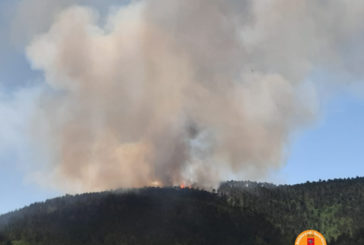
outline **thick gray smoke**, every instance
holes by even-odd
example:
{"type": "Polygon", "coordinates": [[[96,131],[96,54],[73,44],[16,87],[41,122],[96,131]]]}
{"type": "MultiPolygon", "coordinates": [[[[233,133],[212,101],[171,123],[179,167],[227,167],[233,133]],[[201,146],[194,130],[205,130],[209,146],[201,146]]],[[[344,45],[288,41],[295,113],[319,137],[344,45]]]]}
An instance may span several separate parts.
{"type": "Polygon", "coordinates": [[[313,84],[306,82],[314,69],[339,70],[359,76],[362,69],[352,64],[360,55],[352,54],[348,60],[347,51],[353,45],[361,49],[364,26],[364,1],[323,1],[288,0],[264,1],[243,0],[142,0],[112,9],[106,18],[100,17],[95,9],[83,6],[68,6],[57,15],[48,31],[35,37],[27,48],[27,54],[33,68],[44,72],[47,85],[39,100],[39,109],[36,113],[33,126],[34,137],[50,164],[39,173],[42,179],[52,179],[65,188],[76,190],[98,190],[108,188],[152,185],[197,184],[202,186],[213,185],[226,178],[259,176],[283,164],[287,144],[292,133],[309,122],[316,113],[316,92],[313,84]]]}

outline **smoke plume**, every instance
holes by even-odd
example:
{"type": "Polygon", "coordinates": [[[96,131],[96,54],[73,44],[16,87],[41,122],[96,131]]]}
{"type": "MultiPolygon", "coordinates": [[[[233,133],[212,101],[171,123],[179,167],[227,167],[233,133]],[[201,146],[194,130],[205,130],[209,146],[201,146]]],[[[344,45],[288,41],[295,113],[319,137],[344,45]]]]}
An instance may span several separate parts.
{"type": "Polygon", "coordinates": [[[361,70],[356,63],[362,56],[352,53],[348,59],[348,51],[352,45],[363,50],[364,3],[357,1],[348,2],[336,0],[329,1],[281,0],[274,1],[232,0],[141,0],[111,10],[107,16],[102,16],[92,7],[72,5],[59,12],[46,32],[33,38],[26,51],[33,68],[44,72],[46,87],[39,98],[32,126],[34,139],[49,163],[45,169],[39,171],[40,178],[54,181],[65,188],[81,190],[99,190],[109,188],[154,185],[197,184],[203,186],[213,185],[228,177],[261,176],[282,165],[291,134],[311,121],[317,110],[316,91],[313,83],[308,82],[310,75],[317,69],[339,71],[361,77],[361,70]]]}

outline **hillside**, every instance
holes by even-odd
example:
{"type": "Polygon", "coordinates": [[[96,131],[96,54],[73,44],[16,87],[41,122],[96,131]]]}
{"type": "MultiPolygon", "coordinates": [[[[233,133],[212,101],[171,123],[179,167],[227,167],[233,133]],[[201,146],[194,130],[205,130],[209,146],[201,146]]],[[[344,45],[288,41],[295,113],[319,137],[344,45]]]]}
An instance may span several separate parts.
{"type": "Polygon", "coordinates": [[[219,193],[227,198],[231,205],[255,211],[262,214],[283,233],[284,237],[291,241],[303,230],[312,229],[318,230],[324,234],[330,245],[341,244],[364,244],[364,178],[356,178],[354,179],[341,179],[316,182],[294,185],[283,185],[277,186],[267,183],[258,183],[247,181],[238,182],[234,181],[223,183],[219,189],[219,193]]]}
{"type": "Polygon", "coordinates": [[[253,244],[258,245],[293,244],[295,237],[302,231],[308,229],[316,229],[324,234],[330,245],[341,245],[364,244],[364,178],[324,181],[294,185],[277,185],[244,181],[239,182],[233,181],[223,183],[216,193],[193,189],[167,188],[147,188],[131,190],[91,193],[73,196],[69,195],[33,205],[0,217],[0,245],[42,245],[115,244],[170,244],[253,244]]]}
{"type": "Polygon", "coordinates": [[[272,226],[263,216],[250,211],[244,211],[237,207],[233,207],[216,194],[197,190],[173,188],[146,188],[144,189],[125,192],[107,192],[63,197],[36,204],[16,212],[0,217],[1,244],[16,244],[20,245],[31,244],[57,245],[96,244],[152,244],[164,244],[168,245],[181,244],[281,244],[281,237],[279,231],[272,226]]]}

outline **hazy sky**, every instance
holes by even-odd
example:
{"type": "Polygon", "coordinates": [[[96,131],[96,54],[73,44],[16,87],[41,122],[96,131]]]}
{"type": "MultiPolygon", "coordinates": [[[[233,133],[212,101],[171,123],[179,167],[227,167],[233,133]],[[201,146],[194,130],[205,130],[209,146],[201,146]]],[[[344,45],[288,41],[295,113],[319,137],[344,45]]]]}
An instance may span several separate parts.
{"type": "MultiPolygon", "coordinates": [[[[72,2],[91,4],[100,10],[101,16],[112,5],[118,1],[108,1],[108,5],[102,4],[98,1],[47,1],[50,6],[38,12],[28,8],[27,2],[43,2],[34,0],[28,1],[1,0],[0,5],[0,150],[0,214],[29,204],[38,201],[64,194],[64,191],[42,184],[36,178],[43,178],[31,169],[39,167],[48,156],[44,155],[33,157],[33,149],[43,143],[36,141],[37,137],[29,138],[24,125],[34,123],[30,118],[35,105],[33,102],[44,82],[44,74],[40,71],[33,70],[26,54],[25,49],[34,37],[34,33],[43,33],[48,31],[50,25],[42,21],[53,22],[52,11],[55,12],[72,2]],[[33,23],[25,28],[23,23],[32,19],[33,23]]],[[[296,131],[289,136],[287,143],[284,147],[283,167],[270,169],[269,174],[263,177],[252,177],[258,180],[292,184],[323,179],[355,177],[364,175],[364,154],[362,141],[364,137],[364,87],[361,83],[360,78],[355,77],[357,83],[340,83],[339,79],[351,79],[346,76],[339,77],[318,67],[313,67],[315,72],[311,72],[303,79],[309,83],[316,84],[319,105],[316,117],[301,129],[296,131]],[[328,87],[320,84],[326,84],[332,80],[336,81],[328,87]]],[[[350,55],[358,56],[348,48],[345,59],[350,59],[350,55]]],[[[41,166],[43,171],[48,167],[41,166]]],[[[358,49],[359,54],[364,49],[358,49]]],[[[364,64],[354,64],[360,67],[364,64]]],[[[364,36],[362,32],[357,36],[364,36]]]]}

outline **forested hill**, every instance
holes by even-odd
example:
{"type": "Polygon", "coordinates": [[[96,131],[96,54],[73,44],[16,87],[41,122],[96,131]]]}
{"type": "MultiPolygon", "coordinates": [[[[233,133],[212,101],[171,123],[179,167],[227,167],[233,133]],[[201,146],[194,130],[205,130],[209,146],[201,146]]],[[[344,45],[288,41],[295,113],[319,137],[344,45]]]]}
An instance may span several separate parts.
{"type": "Polygon", "coordinates": [[[234,181],[223,183],[219,189],[219,193],[227,198],[230,204],[245,209],[253,210],[264,215],[273,224],[280,229],[284,236],[291,240],[303,230],[312,229],[318,230],[324,234],[330,245],[341,244],[364,244],[364,178],[358,178],[351,179],[340,179],[293,185],[283,185],[277,186],[267,183],[259,183],[247,181],[234,181]]]}
{"type": "Polygon", "coordinates": [[[125,244],[169,244],[233,244],[258,245],[293,244],[296,236],[302,231],[308,229],[317,229],[325,235],[330,245],[364,244],[364,178],[336,180],[302,184],[290,186],[286,185],[277,186],[265,183],[247,182],[224,182],[216,192],[209,192],[195,189],[165,188],[146,188],[133,190],[92,193],[73,196],[69,195],[33,205],[0,217],[0,245],[41,245],[116,244],[120,245],[125,244]]]}
{"type": "Polygon", "coordinates": [[[16,212],[0,217],[2,224],[0,228],[1,244],[25,245],[30,244],[54,245],[103,244],[114,245],[133,244],[137,245],[212,244],[282,244],[282,237],[277,229],[261,215],[229,205],[224,198],[209,192],[190,189],[168,188],[146,188],[144,189],[125,192],[107,192],[63,197],[36,204],[16,212]]]}

